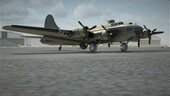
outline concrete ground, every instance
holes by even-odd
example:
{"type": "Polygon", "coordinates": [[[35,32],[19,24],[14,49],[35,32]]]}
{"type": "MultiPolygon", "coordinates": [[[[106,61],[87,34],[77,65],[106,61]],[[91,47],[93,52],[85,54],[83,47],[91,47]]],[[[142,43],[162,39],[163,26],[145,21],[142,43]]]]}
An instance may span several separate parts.
{"type": "Polygon", "coordinates": [[[119,47],[106,48],[108,47],[99,47],[98,52],[96,53],[90,53],[89,50],[82,50],[78,48],[66,47],[60,52],[58,52],[57,47],[4,47],[0,49],[0,96],[170,96],[170,57],[170,48],[150,47],[141,47],[143,48],[130,47],[128,52],[120,52],[119,47]]]}

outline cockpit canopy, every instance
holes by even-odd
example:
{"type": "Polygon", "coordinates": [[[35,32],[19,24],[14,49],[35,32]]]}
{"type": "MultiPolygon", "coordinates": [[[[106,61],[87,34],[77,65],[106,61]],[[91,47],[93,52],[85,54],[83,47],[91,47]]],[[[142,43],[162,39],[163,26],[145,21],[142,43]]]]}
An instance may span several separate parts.
{"type": "Polygon", "coordinates": [[[108,24],[112,24],[115,23],[115,20],[108,20],[108,22],[107,20],[108,24]]]}
{"type": "Polygon", "coordinates": [[[122,22],[115,22],[115,20],[108,20],[107,23],[112,26],[115,26],[125,24],[122,22]]]}

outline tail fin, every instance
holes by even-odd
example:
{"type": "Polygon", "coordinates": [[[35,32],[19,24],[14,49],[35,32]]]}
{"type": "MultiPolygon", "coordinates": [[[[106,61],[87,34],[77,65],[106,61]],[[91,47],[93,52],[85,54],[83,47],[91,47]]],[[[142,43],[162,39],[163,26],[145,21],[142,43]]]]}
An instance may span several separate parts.
{"type": "Polygon", "coordinates": [[[45,21],[44,28],[48,28],[55,29],[60,29],[56,24],[52,15],[50,13],[48,16],[47,14],[45,21]]]}

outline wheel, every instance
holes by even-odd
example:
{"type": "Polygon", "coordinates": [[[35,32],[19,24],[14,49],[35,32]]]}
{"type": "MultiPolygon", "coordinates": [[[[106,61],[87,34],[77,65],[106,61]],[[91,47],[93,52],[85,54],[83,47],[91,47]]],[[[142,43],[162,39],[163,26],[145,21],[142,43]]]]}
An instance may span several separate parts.
{"type": "Polygon", "coordinates": [[[125,43],[122,43],[120,46],[120,50],[123,52],[127,51],[128,47],[129,46],[125,43]]]}
{"type": "Polygon", "coordinates": [[[91,43],[93,44],[90,44],[89,48],[90,52],[96,52],[97,51],[97,47],[98,47],[96,43],[91,43]]]}
{"type": "Polygon", "coordinates": [[[84,50],[87,49],[88,45],[84,43],[81,43],[80,46],[80,48],[84,50]]]}

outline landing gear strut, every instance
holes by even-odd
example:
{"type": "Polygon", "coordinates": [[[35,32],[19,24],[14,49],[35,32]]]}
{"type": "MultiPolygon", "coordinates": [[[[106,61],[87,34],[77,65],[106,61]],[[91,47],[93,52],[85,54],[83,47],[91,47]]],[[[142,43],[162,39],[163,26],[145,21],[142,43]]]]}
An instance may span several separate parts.
{"type": "Polygon", "coordinates": [[[58,50],[61,51],[62,50],[62,46],[61,44],[59,48],[58,46],[58,50]]]}
{"type": "Polygon", "coordinates": [[[120,48],[121,51],[123,52],[127,51],[128,47],[128,44],[126,43],[121,43],[120,48]]]}
{"type": "Polygon", "coordinates": [[[90,52],[96,52],[97,50],[97,46],[98,48],[97,43],[91,43],[89,47],[90,52]]]}

